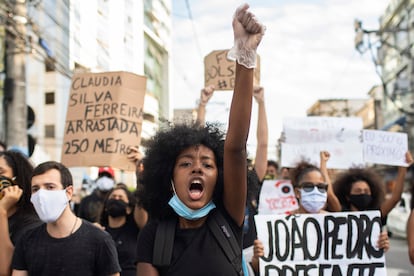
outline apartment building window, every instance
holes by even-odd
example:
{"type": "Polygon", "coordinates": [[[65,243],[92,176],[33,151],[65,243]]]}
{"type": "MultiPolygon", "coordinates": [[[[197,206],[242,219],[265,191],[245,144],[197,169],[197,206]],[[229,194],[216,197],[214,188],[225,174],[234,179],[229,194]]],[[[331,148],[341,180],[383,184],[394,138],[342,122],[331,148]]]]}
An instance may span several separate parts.
{"type": "Polygon", "coordinates": [[[54,72],[56,69],[55,59],[52,57],[46,57],[45,60],[45,71],[48,72],[54,72]]]}
{"type": "Polygon", "coordinates": [[[55,92],[51,91],[53,92],[46,92],[45,95],[45,103],[46,105],[50,105],[55,103],[55,92]]]}
{"type": "Polygon", "coordinates": [[[55,138],[55,125],[45,125],[45,138],[55,138]]]}

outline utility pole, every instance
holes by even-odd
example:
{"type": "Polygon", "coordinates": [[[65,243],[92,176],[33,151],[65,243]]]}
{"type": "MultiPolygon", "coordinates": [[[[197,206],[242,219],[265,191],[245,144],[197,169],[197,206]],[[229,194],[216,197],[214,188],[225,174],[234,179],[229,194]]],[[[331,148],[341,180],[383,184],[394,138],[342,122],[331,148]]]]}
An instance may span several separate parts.
{"type": "MultiPolygon", "coordinates": [[[[356,19],[354,23],[355,33],[355,49],[362,54],[367,51],[371,51],[371,56],[373,46],[370,41],[369,36],[374,34],[379,40],[380,46],[387,50],[383,51],[381,57],[377,56],[374,60],[374,65],[382,70],[376,70],[382,83],[383,93],[389,100],[395,104],[395,108],[401,115],[405,117],[405,125],[404,130],[407,134],[408,138],[408,150],[414,154],[414,108],[413,79],[412,75],[414,71],[414,66],[412,62],[413,58],[411,51],[413,43],[409,41],[413,28],[413,23],[407,23],[404,27],[388,25],[384,26],[377,30],[367,30],[362,28],[362,22],[356,19]],[[398,68],[406,68],[398,72],[396,69],[388,69],[384,64],[385,55],[392,51],[396,52],[400,61],[396,61],[397,57],[388,54],[393,58],[392,62],[396,62],[398,68]],[[389,39],[400,33],[404,33],[407,37],[406,44],[389,39]],[[368,36],[368,47],[364,41],[364,36],[368,36]],[[389,87],[393,84],[393,88],[389,87]]],[[[401,117],[395,121],[396,122],[400,121],[401,117]]],[[[377,101],[377,95],[373,99],[377,101]]],[[[379,102],[376,107],[381,105],[379,102]]]]}
{"type": "Polygon", "coordinates": [[[408,138],[408,148],[411,153],[413,153],[414,151],[414,117],[412,112],[408,113],[410,114],[406,114],[406,125],[405,130],[407,134],[408,138]]]}
{"type": "Polygon", "coordinates": [[[7,118],[6,119],[6,141],[8,146],[22,151],[24,153],[28,154],[27,119],[26,91],[25,70],[26,36],[27,13],[25,0],[16,0],[12,2],[10,17],[8,21],[9,23],[6,29],[6,77],[9,84],[6,88],[10,91],[4,91],[7,96],[6,109],[7,118]]]}

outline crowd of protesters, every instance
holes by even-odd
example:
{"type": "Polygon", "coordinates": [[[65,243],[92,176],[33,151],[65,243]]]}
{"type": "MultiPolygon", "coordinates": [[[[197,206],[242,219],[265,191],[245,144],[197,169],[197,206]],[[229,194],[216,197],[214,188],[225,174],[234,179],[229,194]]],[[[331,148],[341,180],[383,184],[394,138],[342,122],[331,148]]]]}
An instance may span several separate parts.
{"type": "MultiPolygon", "coordinates": [[[[0,275],[244,275],[259,274],[259,260],[264,254],[264,245],[258,238],[253,217],[257,214],[261,184],[266,180],[290,179],[300,206],[293,214],[314,214],[334,212],[379,210],[384,226],[388,214],[400,200],[408,168],[414,162],[411,153],[406,154],[406,167],[399,167],[395,187],[390,197],[386,198],[383,190],[384,186],[378,173],[368,168],[351,168],[331,177],[326,166],[331,154],[323,150],[320,154],[320,167],[303,160],[292,168],[279,168],[278,163],[267,158],[268,132],[263,87],[253,86],[256,52],[266,29],[245,4],[236,9],[233,19],[234,45],[228,56],[236,61],[236,77],[226,133],[217,125],[205,122],[206,105],[214,93],[214,85],[201,90],[197,119],[194,123],[171,125],[159,131],[147,142],[145,155],[133,147],[127,157],[136,164],[136,178],[135,193],[131,192],[131,186],[116,182],[115,171],[110,167],[101,167],[94,182],[96,189],[81,200],[75,211],[71,202],[75,195],[73,179],[69,169],[60,162],[50,161],[34,166],[28,157],[16,150],[7,150],[7,145],[0,142],[0,275]],[[249,163],[246,143],[248,139],[253,98],[258,105],[257,145],[254,162],[249,163]],[[252,251],[252,258],[246,260],[243,249],[252,251]],[[233,252],[229,254],[227,239],[233,252]]],[[[412,214],[407,227],[410,260],[414,265],[414,214],[412,214]]],[[[389,239],[385,231],[378,236],[378,248],[389,250],[389,239]]]]}

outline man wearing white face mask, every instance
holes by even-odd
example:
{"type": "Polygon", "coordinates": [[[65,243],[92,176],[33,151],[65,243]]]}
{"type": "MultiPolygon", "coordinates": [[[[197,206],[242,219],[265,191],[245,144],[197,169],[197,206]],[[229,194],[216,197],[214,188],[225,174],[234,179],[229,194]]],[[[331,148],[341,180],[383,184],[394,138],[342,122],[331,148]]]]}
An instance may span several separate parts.
{"type": "Polygon", "coordinates": [[[13,276],[28,275],[119,275],[120,269],[115,245],[110,235],[90,223],[79,218],[73,214],[69,204],[73,194],[73,181],[69,170],[59,162],[50,161],[41,164],[34,169],[31,186],[32,192],[31,201],[37,213],[44,224],[27,232],[16,246],[12,262],[13,276]]]}

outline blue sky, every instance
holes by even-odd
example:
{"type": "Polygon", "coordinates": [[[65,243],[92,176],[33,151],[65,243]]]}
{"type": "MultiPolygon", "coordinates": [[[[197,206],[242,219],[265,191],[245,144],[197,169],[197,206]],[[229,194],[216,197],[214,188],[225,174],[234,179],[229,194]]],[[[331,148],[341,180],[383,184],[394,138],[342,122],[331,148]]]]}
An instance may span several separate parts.
{"type": "MultiPolygon", "coordinates": [[[[269,125],[269,159],[276,159],[276,144],[282,130],[282,122],[285,117],[304,117],[307,109],[319,99],[336,98],[367,98],[367,93],[372,86],[379,83],[374,66],[368,53],[361,55],[354,48],[354,34],[353,23],[355,18],[362,20],[364,29],[377,29],[380,16],[385,10],[389,0],[305,0],[301,1],[289,0],[259,0],[247,2],[251,9],[268,29],[257,52],[261,55],[261,84],[264,88],[269,125]]],[[[244,2],[229,0],[173,0],[173,34],[172,67],[174,71],[172,80],[175,98],[174,108],[192,108],[196,106],[196,102],[204,82],[203,57],[214,50],[231,48],[233,41],[233,35],[231,25],[232,16],[236,8],[244,2]],[[191,12],[192,20],[189,15],[188,6],[191,12]]],[[[231,92],[216,91],[207,108],[207,121],[220,121],[226,125],[231,92]]],[[[248,152],[254,155],[256,143],[255,135],[257,110],[254,102],[251,128],[248,143],[248,152]]]]}

